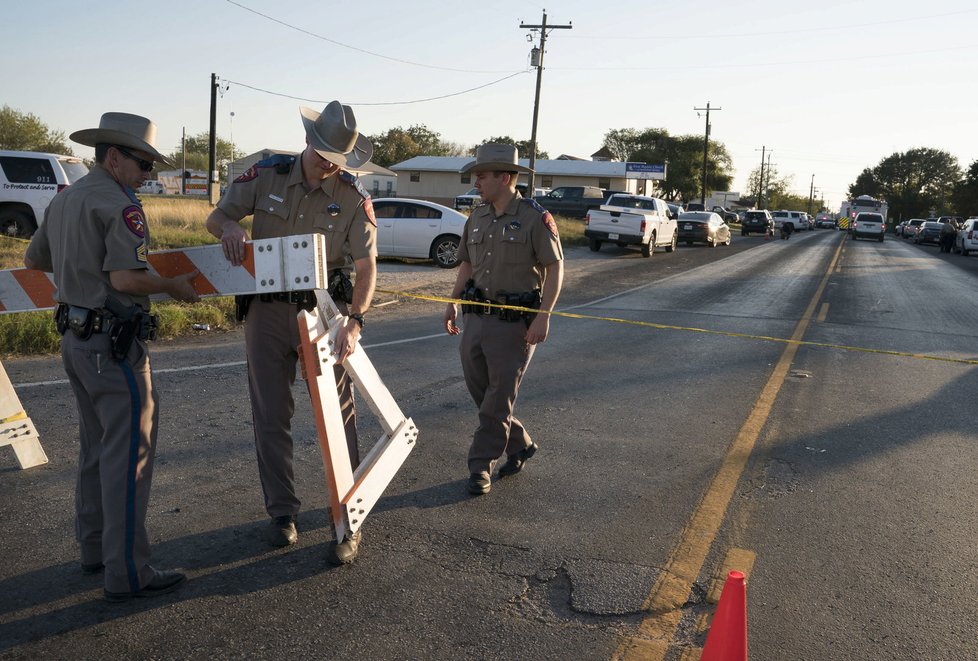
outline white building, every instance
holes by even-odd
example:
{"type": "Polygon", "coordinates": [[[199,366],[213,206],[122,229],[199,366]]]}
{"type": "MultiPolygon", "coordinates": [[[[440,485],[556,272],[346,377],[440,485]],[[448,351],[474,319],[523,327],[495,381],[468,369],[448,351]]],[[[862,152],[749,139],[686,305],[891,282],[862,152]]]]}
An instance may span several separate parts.
{"type": "MultiPolygon", "coordinates": [[[[452,206],[455,196],[466,193],[472,186],[473,174],[460,174],[460,169],[474,158],[469,156],[461,157],[417,156],[390,167],[399,176],[398,194],[403,197],[424,199],[452,206]]],[[[596,186],[604,189],[642,194],[652,194],[655,181],[629,178],[626,172],[626,163],[602,160],[588,160],[571,157],[564,157],[553,160],[535,160],[535,187],[554,188],[562,186],[596,186]]],[[[520,174],[520,183],[527,183],[526,174],[520,174]]],[[[521,159],[520,164],[529,167],[529,159],[521,159]]]]}

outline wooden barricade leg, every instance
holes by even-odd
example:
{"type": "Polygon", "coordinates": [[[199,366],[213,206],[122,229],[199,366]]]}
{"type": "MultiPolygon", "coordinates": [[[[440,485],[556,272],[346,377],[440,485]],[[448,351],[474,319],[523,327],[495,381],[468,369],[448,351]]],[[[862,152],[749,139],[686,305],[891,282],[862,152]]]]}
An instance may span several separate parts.
{"type": "Polygon", "coordinates": [[[350,463],[333,370],[336,361],[331,352],[340,321],[338,310],[324,290],[316,290],[320,306],[313,313],[299,312],[299,325],[303,370],[309,386],[330,497],[332,519],[337,541],[357,531],[413,448],[418,436],[418,431],[412,420],[404,416],[363,350],[359,348],[343,365],[353,380],[357,393],[363,396],[373,414],[377,416],[384,433],[354,471],[350,463]]]}
{"type": "Polygon", "coordinates": [[[0,446],[9,445],[14,449],[20,468],[24,469],[47,463],[48,459],[41,445],[37,431],[30,419],[26,414],[1,362],[0,365],[0,446]]]}

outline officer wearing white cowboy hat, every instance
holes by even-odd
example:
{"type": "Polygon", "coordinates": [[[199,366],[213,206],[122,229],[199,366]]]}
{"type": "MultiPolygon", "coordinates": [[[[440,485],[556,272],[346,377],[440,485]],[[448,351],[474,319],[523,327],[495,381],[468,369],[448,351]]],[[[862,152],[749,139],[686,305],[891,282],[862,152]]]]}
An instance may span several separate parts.
{"type": "MultiPolygon", "coordinates": [[[[244,257],[244,242],[248,237],[238,221],[254,213],[252,239],[262,239],[316,232],[326,235],[326,262],[330,267],[331,295],[346,318],[333,347],[339,363],[335,371],[352,466],[359,464],[354,401],[351,380],[340,365],[355,350],[374,291],[376,279],[376,224],[370,197],[355,176],[343,168],[358,168],[369,160],[374,149],[367,138],[359,133],[352,108],[333,101],[320,113],[300,107],[307,147],[297,156],[278,155],[258,163],[234,181],[207,220],[207,229],[221,241],[227,260],[239,265],[244,257]],[[355,267],[355,284],[348,286],[351,266],[355,267]]],[[[290,295],[262,295],[243,302],[249,381],[259,472],[266,510],[272,520],[268,530],[269,542],[276,546],[288,546],[297,542],[296,516],[301,504],[295,493],[291,420],[294,408],[291,385],[295,382],[298,343],[297,308],[315,306],[314,293],[301,292],[290,295]]],[[[354,537],[332,543],[327,552],[327,559],[336,564],[353,562],[359,549],[360,531],[354,537]]]]}
{"type": "Polygon", "coordinates": [[[104,573],[105,598],[113,602],[160,595],[176,589],[186,578],[181,572],[156,570],[149,565],[150,551],[145,522],[155,455],[159,410],[145,341],[152,333],[152,321],[130,327],[138,336],[126,345],[118,340],[124,335],[109,332],[122,322],[105,308],[110,297],[131,314],[147,315],[152,294],[163,293],[183,302],[199,300],[191,282],[198,272],[172,278],[159,277],[148,270],[149,225],[134,190],[144,182],[156,161],[169,162],[156,148],[156,126],[146,117],[113,111],[102,115],[99,127],[71,133],[72,140],[95,148],[95,165],[91,172],[54,197],[25,254],[25,266],[54,273],[63,363],[78,404],[80,428],[79,469],[76,492],[76,534],[81,547],[81,564],[84,574],[104,573]]]}
{"type": "MultiPolygon", "coordinates": [[[[478,148],[476,158],[461,170],[475,174],[475,185],[485,203],[473,210],[465,226],[458,254],[460,265],[451,297],[539,308],[543,313],[552,311],[560,292],[563,274],[563,255],[556,225],[550,213],[531,199],[524,199],[516,189],[518,173],[532,170],[519,164],[517,149],[513,145],[488,143],[478,148]]],[[[492,466],[505,455],[507,461],[499,468],[499,477],[516,475],[539,448],[513,413],[519,386],[537,344],[544,342],[549,334],[549,313],[529,314],[475,305],[463,309],[465,330],[459,346],[465,382],[479,410],[479,422],[468,455],[468,491],[476,496],[490,492],[492,466]]],[[[459,335],[456,304],[449,304],[442,320],[448,334],[459,335]]]]}

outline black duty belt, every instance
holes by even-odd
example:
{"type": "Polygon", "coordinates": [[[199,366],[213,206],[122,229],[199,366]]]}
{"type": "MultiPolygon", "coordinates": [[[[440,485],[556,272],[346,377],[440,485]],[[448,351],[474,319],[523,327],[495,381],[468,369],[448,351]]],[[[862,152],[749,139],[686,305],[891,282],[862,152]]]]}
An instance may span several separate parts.
{"type": "Polygon", "coordinates": [[[310,290],[301,291],[279,292],[258,294],[257,298],[262,302],[286,302],[310,309],[317,305],[317,299],[314,291],[310,290]]]}

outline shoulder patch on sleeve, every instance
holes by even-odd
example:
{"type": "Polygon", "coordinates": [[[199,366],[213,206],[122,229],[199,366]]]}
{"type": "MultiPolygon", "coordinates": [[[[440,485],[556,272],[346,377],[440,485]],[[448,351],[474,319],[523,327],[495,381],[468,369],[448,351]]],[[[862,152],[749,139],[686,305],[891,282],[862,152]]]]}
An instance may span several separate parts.
{"type": "Polygon", "coordinates": [[[541,219],[555,240],[559,238],[558,231],[555,221],[551,213],[543,208],[539,203],[532,199],[527,198],[523,198],[523,202],[531,206],[533,209],[541,214],[541,219]]]}
{"type": "Polygon", "coordinates": [[[354,188],[357,192],[364,200],[364,210],[371,223],[376,226],[376,220],[370,195],[356,176],[349,172],[341,169],[339,173],[340,180],[354,188]]]}
{"type": "Polygon", "coordinates": [[[123,210],[122,215],[128,229],[135,235],[140,238],[145,238],[145,217],[143,211],[139,205],[130,205],[123,210]]]}
{"type": "Polygon", "coordinates": [[[241,183],[250,181],[256,178],[258,174],[257,164],[251,166],[248,170],[234,179],[233,183],[241,183]]]}
{"type": "Polygon", "coordinates": [[[295,156],[283,154],[279,154],[259,161],[253,165],[245,172],[234,180],[233,183],[246,182],[255,179],[258,175],[260,169],[267,168],[274,168],[278,174],[288,174],[291,170],[296,160],[295,156]]]}

